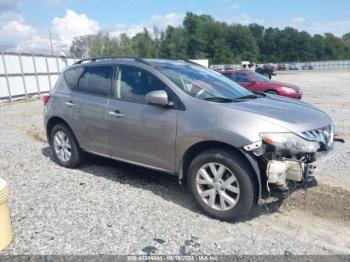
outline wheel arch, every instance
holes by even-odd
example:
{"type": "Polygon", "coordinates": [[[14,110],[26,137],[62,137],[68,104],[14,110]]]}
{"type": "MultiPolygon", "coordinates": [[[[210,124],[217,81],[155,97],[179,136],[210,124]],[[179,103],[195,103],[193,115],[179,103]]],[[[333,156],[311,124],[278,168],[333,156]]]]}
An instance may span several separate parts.
{"type": "Polygon", "coordinates": [[[60,123],[62,123],[66,125],[72,132],[75,137],[76,139],[76,137],[72,129],[68,123],[63,119],[60,117],[54,116],[49,119],[46,125],[46,128],[47,140],[50,145],[50,138],[51,132],[54,126],[60,123]]]}
{"type": "Polygon", "coordinates": [[[213,148],[226,150],[232,152],[237,156],[247,163],[247,164],[252,171],[254,175],[255,185],[258,191],[258,197],[257,202],[260,203],[261,199],[262,192],[261,173],[259,167],[258,161],[256,157],[247,152],[242,148],[238,148],[226,143],[217,141],[202,141],[195,144],[188,148],[181,158],[180,165],[178,169],[178,173],[180,184],[186,179],[187,171],[189,167],[191,162],[194,158],[196,156],[202,152],[213,148]]]}
{"type": "Polygon", "coordinates": [[[279,94],[279,92],[275,89],[269,88],[265,90],[264,93],[269,93],[267,92],[272,91],[275,92],[278,96],[279,94]]]}

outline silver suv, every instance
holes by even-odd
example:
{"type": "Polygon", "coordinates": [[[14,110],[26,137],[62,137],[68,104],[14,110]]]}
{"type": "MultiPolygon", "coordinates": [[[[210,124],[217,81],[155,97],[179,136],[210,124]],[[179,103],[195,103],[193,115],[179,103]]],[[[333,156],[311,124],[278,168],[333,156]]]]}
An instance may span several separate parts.
{"type": "Polygon", "coordinates": [[[247,215],[255,203],[262,203],[264,199],[274,194],[280,197],[287,197],[295,188],[312,186],[316,183],[313,177],[314,163],[319,156],[329,152],[333,148],[334,128],[332,120],[323,112],[304,102],[269,94],[253,93],[218,73],[190,62],[175,60],[128,58],[95,58],[80,61],[69,67],[61,74],[51,95],[46,98],[45,115],[45,126],[49,142],[57,162],[64,167],[75,168],[81,164],[86,153],[90,153],[176,175],[180,181],[186,182],[193,199],[206,214],[224,220],[233,220],[247,215]]]}

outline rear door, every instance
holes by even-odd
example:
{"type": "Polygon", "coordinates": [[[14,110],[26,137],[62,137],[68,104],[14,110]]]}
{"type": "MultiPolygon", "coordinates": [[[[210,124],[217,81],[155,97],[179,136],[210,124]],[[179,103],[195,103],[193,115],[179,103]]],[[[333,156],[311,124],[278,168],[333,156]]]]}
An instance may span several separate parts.
{"type": "Polygon", "coordinates": [[[95,65],[93,66],[86,66],[84,71],[78,82],[77,88],[72,97],[72,107],[78,111],[76,123],[77,136],[81,147],[86,150],[101,154],[108,155],[109,151],[108,138],[107,109],[111,84],[112,71],[113,67],[109,65],[95,65]]]}
{"type": "Polygon", "coordinates": [[[176,128],[178,110],[172,108],[168,108],[147,104],[145,98],[147,93],[157,90],[165,90],[172,100],[170,91],[166,85],[158,78],[148,71],[137,67],[126,65],[120,65],[113,75],[115,75],[112,87],[112,97],[108,105],[108,117],[110,125],[109,138],[111,149],[110,153],[112,157],[168,171],[173,171],[175,166],[175,150],[176,128]]]}

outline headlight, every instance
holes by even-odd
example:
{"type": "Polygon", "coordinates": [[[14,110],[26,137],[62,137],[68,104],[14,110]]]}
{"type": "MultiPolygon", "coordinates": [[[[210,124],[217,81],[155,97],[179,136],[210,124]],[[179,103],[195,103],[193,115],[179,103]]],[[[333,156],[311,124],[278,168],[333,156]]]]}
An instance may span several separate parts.
{"type": "Polygon", "coordinates": [[[320,142],[308,141],[304,139],[299,136],[292,133],[261,133],[260,136],[265,143],[275,146],[277,150],[283,150],[288,151],[292,153],[309,153],[316,152],[320,147],[320,142]]]}
{"type": "Polygon", "coordinates": [[[290,94],[296,93],[296,90],[292,88],[283,86],[280,88],[284,91],[283,92],[290,94]]]}

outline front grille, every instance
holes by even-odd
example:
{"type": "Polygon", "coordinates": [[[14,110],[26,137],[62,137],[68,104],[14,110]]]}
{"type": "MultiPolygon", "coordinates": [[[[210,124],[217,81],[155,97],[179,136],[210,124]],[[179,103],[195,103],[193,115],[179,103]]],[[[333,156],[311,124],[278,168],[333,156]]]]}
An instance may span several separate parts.
{"type": "Polygon", "coordinates": [[[323,148],[326,149],[332,147],[334,139],[334,129],[332,125],[328,125],[328,126],[322,128],[311,130],[304,132],[302,132],[302,136],[307,140],[311,141],[315,141],[320,142],[323,148]]]}

